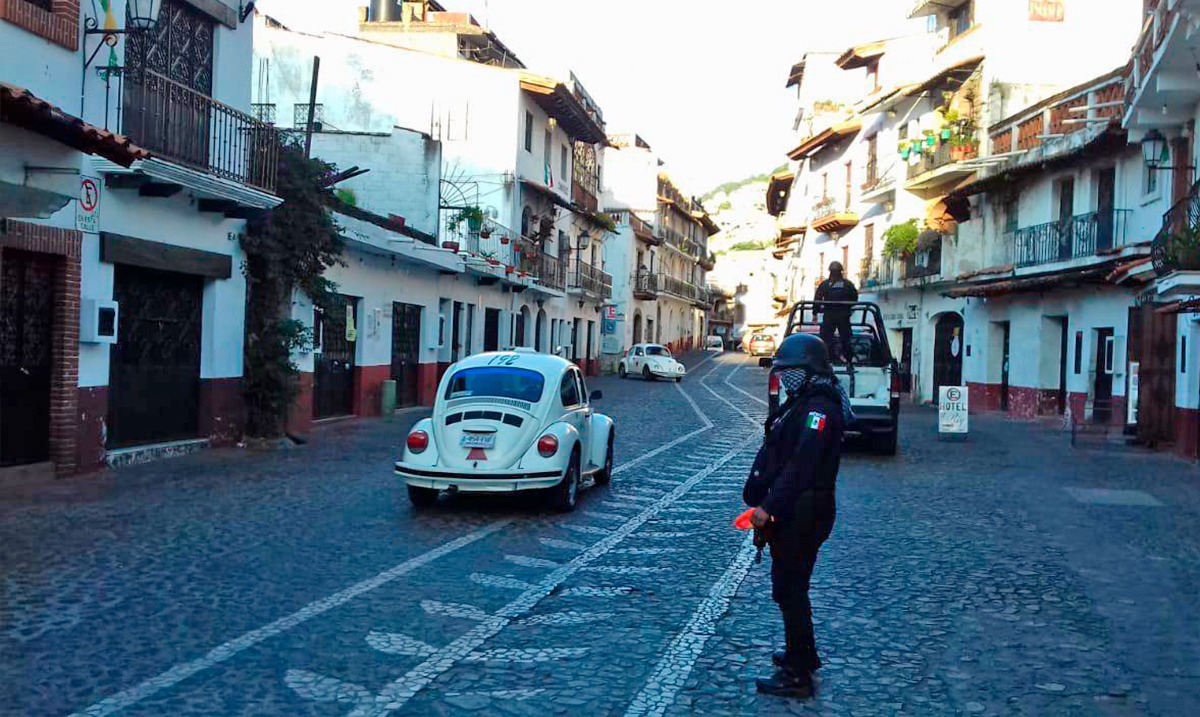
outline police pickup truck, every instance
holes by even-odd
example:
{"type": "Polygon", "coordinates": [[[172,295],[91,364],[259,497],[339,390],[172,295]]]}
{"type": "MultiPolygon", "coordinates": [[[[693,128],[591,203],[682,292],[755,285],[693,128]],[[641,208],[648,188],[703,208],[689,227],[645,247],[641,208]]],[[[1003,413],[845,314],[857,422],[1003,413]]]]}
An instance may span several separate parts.
{"type": "MultiPolygon", "coordinates": [[[[876,304],[869,302],[836,303],[849,310],[852,339],[853,361],[849,368],[842,359],[834,362],[834,370],[850,398],[856,421],[846,429],[848,434],[861,436],[868,440],[877,452],[887,455],[895,455],[897,451],[900,377],[898,363],[892,356],[880,310],[876,304]]],[[[823,310],[836,302],[798,302],[791,310],[784,337],[803,332],[819,335],[823,310]]],[[[772,412],[787,398],[786,389],[782,386],[777,369],[772,369],[769,379],[769,404],[772,412]]],[[[836,358],[841,354],[837,347],[830,347],[831,357],[836,358]]],[[[771,366],[772,358],[759,359],[762,366],[771,366]]]]}

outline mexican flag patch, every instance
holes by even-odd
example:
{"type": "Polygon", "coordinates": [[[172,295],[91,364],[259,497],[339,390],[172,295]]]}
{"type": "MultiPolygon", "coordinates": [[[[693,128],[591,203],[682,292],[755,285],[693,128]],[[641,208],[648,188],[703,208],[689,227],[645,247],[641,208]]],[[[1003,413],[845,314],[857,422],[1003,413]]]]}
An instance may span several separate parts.
{"type": "Polygon", "coordinates": [[[819,432],[817,433],[823,432],[826,425],[826,418],[825,414],[814,412],[809,412],[807,419],[807,428],[819,432]]]}

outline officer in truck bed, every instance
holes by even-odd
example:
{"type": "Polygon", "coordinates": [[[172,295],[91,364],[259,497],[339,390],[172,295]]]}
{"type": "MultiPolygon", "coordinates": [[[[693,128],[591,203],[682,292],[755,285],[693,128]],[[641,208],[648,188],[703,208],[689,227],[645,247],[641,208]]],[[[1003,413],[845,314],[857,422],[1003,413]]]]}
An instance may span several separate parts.
{"type": "Polygon", "coordinates": [[[858,291],[854,284],[844,276],[844,268],[840,262],[834,261],[829,266],[829,277],[817,287],[814,298],[818,305],[815,309],[823,313],[820,330],[821,338],[833,354],[835,332],[840,340],[840,351],[844,364],[851,366],[853,358],[852,335],[849,306],[821,305],[821,302],[841,302],[849,304],[858,301],[858,291]]]}

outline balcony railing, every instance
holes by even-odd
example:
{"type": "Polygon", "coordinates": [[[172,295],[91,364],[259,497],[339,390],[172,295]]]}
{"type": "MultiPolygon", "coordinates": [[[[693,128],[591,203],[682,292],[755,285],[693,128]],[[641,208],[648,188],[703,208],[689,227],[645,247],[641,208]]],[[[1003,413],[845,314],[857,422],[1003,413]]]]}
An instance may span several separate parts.
{"type": "Polygon", "coordinates": [[[1151,254],[1156,274],[1162,276],[1175,271],[1191,271],[1200,270],[1200,181],[1191,188],[1188,195],[1169,210],[1164,216],[1163,226],[1152,242],[1151,254]]]}
{"type": "Polygon", "coordinates": [[[921,152],[920,160],[914,164],[910,164],[907,169],[907,179],[910,180],[945,166],[969,159],[974,159],[978,154],[978,148],[972,148],[956,157],[952,145],[948,142],[942,141],[930,152],[921,152]]]}
{"type": "Polygon", "coordinates": [[[658,276],[647,271],[638,271],[633,277],[633,293],[636,299],[652,299],[657,298],[658,292],[658,276]]]}
{"type": "Polygon", "coordinates": [[[685,300],[692,301],[707,301],[707,291],[689,282],[675,278],[665,274],[660,274],[658,278],[659,290],[685,300]]]}
{"type": "Polygon", "coordinates": [[[1146,85],[1154,63],[1155,57],[1179,11],[1179,3],[1166,0],[1160,0],[1148,10],[1141,33],[1134,46],[1130,71],[1126,80],[1125,106],[1126,111],[1135,99],[1137,90],[1146,85]]]}
{"type": "Polygon", "coordinates": [[[541,242],[531,238],[523,237],[515,244],[516,250],[515,260],[517,270],[524,272],[538,279],[540,284],[546,287],[561,291],[565,290],[565,261],[546,253],[541,247],[541,242]]]}
{"type": "Polygon", "coordinates": [[[938,246],[932,249],[915,253],[906,257],[902,266],[903,280],[917,279],[935,277],[941,274],[941,248],[938,246]]]}
{"type": "Polygon", "coordinates": [[[590,295],[605,299],[612,298],[612,279],[611,275],[588,263],[574,258],[570,264],[570,283],[572,288],[577,288],[590,295]]]}
{"type": "Polygon", "coordinates": [[[1011,263],[1018,267],[1051,263],[1093,256],[1124,244],[1130,214],[1130,210],[1113,210],[1110,212],[1094,212],[1054,222],[1050,222],[1020,229],[1010,234],[1007,244],[1011,253],[1011,263]]]}
{"type": "Polygon", "coordinates": [[[667,243],[677,248],[681,248],[683,246],[685,239],[682,233],[676,230],[661,225],[658,230],[658,235],[667,243]]]}
{"type": "Polygon", "coordinates": [[[278,132],[275,128],[245,113],[223,104],[153,71],[131,72],[125,79],[122,130],[132,141],[160,157],[221,178],[241,183],[269,192],[274,191],[279,150],[278,132]]]}

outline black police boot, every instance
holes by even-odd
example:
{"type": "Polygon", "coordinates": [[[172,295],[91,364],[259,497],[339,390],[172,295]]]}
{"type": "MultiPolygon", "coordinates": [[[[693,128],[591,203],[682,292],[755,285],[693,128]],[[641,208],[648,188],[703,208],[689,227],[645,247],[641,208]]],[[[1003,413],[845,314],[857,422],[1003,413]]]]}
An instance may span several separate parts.
{"type": "Polygon", "coordinates": [[[804,671],[797,672],[786,668],[780,668],[769,678],[756,678],[756,685],[758,692],[775,696],[796,699],[807,699],[813,696],[813,684],[811,676],[808,672],[804,671]]]}

